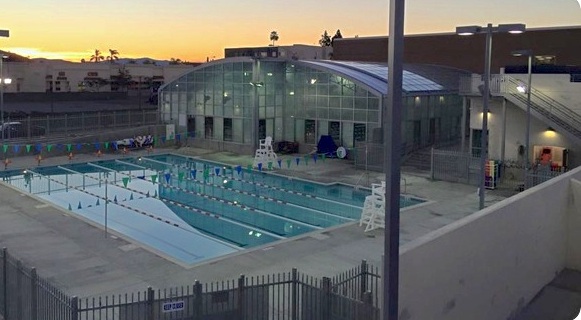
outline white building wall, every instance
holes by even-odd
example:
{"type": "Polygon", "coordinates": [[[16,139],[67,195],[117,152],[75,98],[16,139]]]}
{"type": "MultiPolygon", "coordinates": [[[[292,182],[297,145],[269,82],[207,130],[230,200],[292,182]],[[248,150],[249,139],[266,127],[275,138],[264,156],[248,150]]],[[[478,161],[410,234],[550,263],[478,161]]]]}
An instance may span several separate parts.
{"type": "MultiPolygon", "coordinates": [[[[526,112],[517,106],[506,100],[506,117],[505,152],[504,160],[513,160],[522,161],[525,157],[519,153],[519,145],[525,145],[526,125],[526,112]]],[[[540,146],[556,146],[566,148],[572,152],[569,160],[576,165],[581,165],[578,153],[581,153],[581,148],[575,143],[561,133],[548,131],[549,126],[542,121],[532,116],[531,117],[529,159],[533,159],[533,150],[535,145],[540,146]]],[[[489,136],[489,159],[501,160],[502,150],[503,111],[502,104],[502,98],[493,98],[489,104],[489,116],[488,120],[489,136]]],[[[470,121],[470,129],[482,129],[482,98],[471,98],[470,121]]]]}
{"type": "MultiPolygon", "coordinates": [[[[551,98],[557,101],[581,115],[581,82],[570,82],[570,74],[532,74],[532,87],[537,90],[539,90],[551,98]]],[[[527,83],[527,74],[507,74],[510,76],[521,81],[525,84],[527,83]]]]}
{"type": "MultiPolygon", "coordinates": [[[[112,76],[119,74],[119,70],[124,65],[106,62],[96,63],[87,62],[85,63],[76,63],[63,61],[45,60],[34,60],[30,62],[4,62],[4,72],[5,76],[13,79],[14,83],[6,87],[6,92],[46,92],[47,88],[47,76],[52,76],[53,85],[62,72],[67,79],[68,86],[61,85],[61,92],[77,92],[81,90],[80,84],[91,73],[96,73],[98,77],[107,80],[112,76]]],[[[144,78],[163,77],[164,82],[168,83],[191,70],[194,67],[190,65],[171,65],[161,66],[150,64],[124,64],[125,68],[128,70],[134,81],[138,81],[140,76],[144,82],[144,78]]],[[[106,85],[98,89],[100,91],[110,91],[110,86],[106,85]]]]}
{"type": "Polygon", "coordinates": [[[557,273],[565,268],[581,269],[581,237],[578,231],[581,227],[581,181],[581,167],[569,172],[430,233],[400,247],[400,318],[409,320],[440,319],[452,320],[510,319],[529,302],[541,288],[551,281],[557,273]]]}

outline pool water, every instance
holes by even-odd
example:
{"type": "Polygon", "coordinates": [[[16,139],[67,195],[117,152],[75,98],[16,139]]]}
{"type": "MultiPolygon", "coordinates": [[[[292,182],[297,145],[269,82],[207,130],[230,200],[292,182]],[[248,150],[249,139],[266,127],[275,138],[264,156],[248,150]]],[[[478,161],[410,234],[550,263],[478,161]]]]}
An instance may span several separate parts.
{"type": "MultiPolygon", "coordinates": [[[[8,171],[2,174],[4,181],[101,225],[107,224],[111,230],[132,238],[159,253],[186,264],[196,263],[230,253],[357,220],[360,216],[364,200],[371,191],[341,184],[326,185],[236,166],[230,166],[173,154],[163,154],[144,157],[90,162],[50,167],[39,167],[25,172],[8,171]]],[[[418,204],[425,200],[403,197],[399,200],[402,207],[418,204]]]]}

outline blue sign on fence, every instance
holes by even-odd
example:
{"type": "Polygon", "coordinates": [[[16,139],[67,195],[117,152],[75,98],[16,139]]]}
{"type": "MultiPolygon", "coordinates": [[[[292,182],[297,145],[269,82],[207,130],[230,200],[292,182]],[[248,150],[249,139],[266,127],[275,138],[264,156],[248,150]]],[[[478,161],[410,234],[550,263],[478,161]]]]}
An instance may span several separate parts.
{"type": "Polygon", "coordinates": [[[163,303],[163,312],[171,312],[180,311],[184,309],[184,305],[185,305],[184,301],[176,301],[172,302],[169,302],[163,303]]]}

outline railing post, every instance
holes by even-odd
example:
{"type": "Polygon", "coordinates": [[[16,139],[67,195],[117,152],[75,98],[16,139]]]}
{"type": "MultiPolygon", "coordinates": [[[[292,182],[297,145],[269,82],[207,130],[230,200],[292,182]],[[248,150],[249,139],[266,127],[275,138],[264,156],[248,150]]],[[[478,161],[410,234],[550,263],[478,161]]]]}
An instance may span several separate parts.
{"type": "Polygon", "coordinates": [[[359,315],[358,313],[358,319],[376,319],[373,309],[373,302],[372,293],[371,291],[367,291],[362,294],[363,309],[359,315]]]}
{"type": "Polygon", "coordinates": [[[202,283],[201,285],[197,279],[194,284],[193,290],[194,298],[194,304],[193,308],[194,308],[193,312],[194,320],[201,320],[203,316],[203,308],[202,287],[202,283]]]}
{"type": "Polygon", "coordinates": [[[38,278],[36,268],[32,267],[31,270],[31,320],[35,320],[38,319],[38,310],[37,291],[37,286],[38,278]]]}
{"type": "Polygon", "coordinates": [[[71,304],[70,308],[71,312],[71,320],[77,320],[79,319],[78,308],[78,300],[77,296],[73,296],[71,299],[71,304]]]}
{"type": "Polygon", "coordinates": [[[8,308],[8,297],[7,272],[8,258],[7,256],[8,254],[6,246],[2,249],[2,271],[3,269],[2,278],[2,290],[3,302],[2,300],[3,308],[3,315],[5,319],[9,319],[8,308]]]}
{"type": "Polygon", "coordinates": [[[322,320],[326,320],[330,319],[332,305],[331,307],[331,279],[327,277],[323,277],[322,286],[322,295],[321,302],[322,320]]]}
{"type": "Polygon", "coordinates": [[[154,290],[150,287],[148,287],[147,290],[147,309],[148,311],[147,316],[147,320],[155,320],[155,313],[154,306],[155,294],[154,290]]]}
{"type": "Polygon", "coordinates": [[[297,320],[299,316],[298,313],[298,272],[296,268],[293,268],[291,274],[292,278],[292,282],[291,293],[292,294],[291,301],[291,319],[293,320],[297,320]]]}
{"type": "Polygon", "coordinates": [[[244,290],[245,284],[245,276],[241,274],[238,280],[238,308],[239,320],[242,320],[246,318],[245,311],[245,294],[244,290]]]}
{"type": "Polygon", "coordinates": [[[432,146],[431,150],[430,163],[431,161],[430,170],[430,176],[431,180],[434,180],[435,172],[435,167],[434,169],[435,161],[434,149],[432,146]]]}
{"type": "Polygon", "coordinates": [[[16,267],[16,288],[17,292],[16,297],[16,312],[17,316],[16,319],[20,320],[23,316],[22,312],[23,306],[22,299],[23,301],[23,291],[24,289],[22,285],[22,280],[23,268],[21,260],[17,260],[16,267]]]}
{"type": "Polygon", "coordinates": [[[360,292],[362,296],[367,290],[368,285],[367,281],[368,275],[368,265],[366,260],[362,260],[361,265],[361,271],[360,275],[361,279],[361,283],[360,292]]]}

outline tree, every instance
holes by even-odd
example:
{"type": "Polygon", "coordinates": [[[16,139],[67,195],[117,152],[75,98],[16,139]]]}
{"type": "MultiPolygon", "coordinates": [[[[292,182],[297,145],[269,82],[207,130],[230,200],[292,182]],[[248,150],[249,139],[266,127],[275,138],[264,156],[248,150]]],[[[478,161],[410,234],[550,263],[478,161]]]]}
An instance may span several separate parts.
{"type": "Polygon", "coordinates": [[[331,39],[328,34],[327,30],[325,30],[323,36],[322,34],[320,41],[319,39],[319,43],[322,47],[326,47],[331,46],[331,39]]]}
{"type": "Polygon", "coordinates": [[[343,38],[341,33],[339,29],[338,29],[336,33],[331,39],[331,47],[333,44],[335,39],[338,39],[343,38]]]}
{"type": "Polygon", "coordinates": [[[117,60],[119,59],[118,54],[119,56],[119,52],[117,50],[113,49],[109,49],[109,51],[110,55],[105,58],[112,63],[115,61],[113,60],[117,60]]]}
{"type": "Polygon", "coordinates": [[[101,54],[100,50],[96,49],[93,55],[91,56],[90,61],[99,62],[104,60],[105,59],[103,55],[101,54]]]}
{"type": "Polygon", "coordinates": [[[278,31],[272,31],[270,34],[270,39],[273,43],[272,42],[272,46],[274,46],[275,42],[279,40],[279,36],[277,32],[278,31]]]}
{"type": "Polygon", "coordinates": [[[113,91],[113,84],[115,84],[117,88],[121,90],[122,91],[127,91],[128,85],[131,83],[132,77],[129,72],[130,71],[124,67],[126,66],[122,66],[122,67],[118,69],[118,74],[114,76],[111,76],[111,81],[112,89],[113,91]]]}
{"type": "Polygon", "coordinates": [[[170,60],[169,64],[172,65],[177,65],[182,64],[182,60],[178,58],[177,59],[175,58],[170,58],[170,60]]]}

